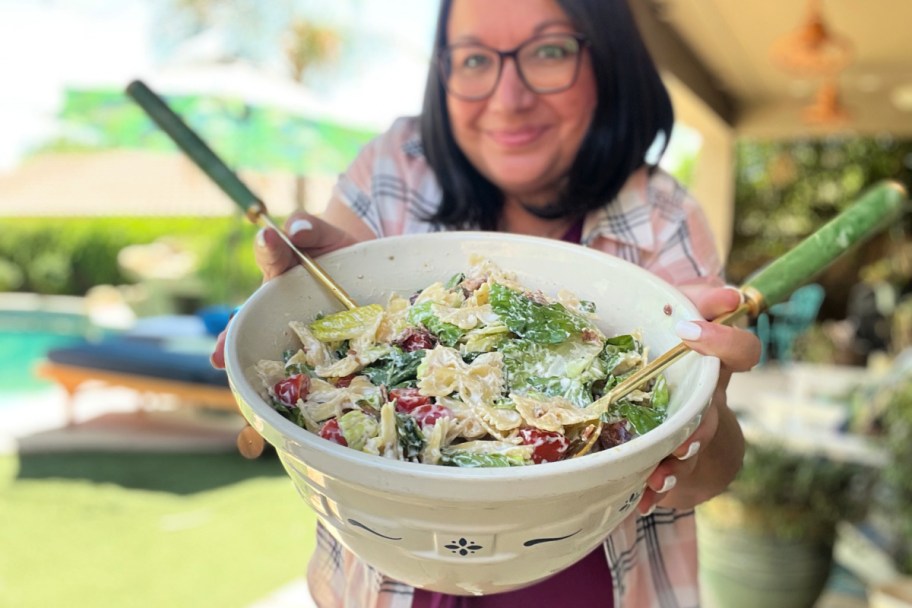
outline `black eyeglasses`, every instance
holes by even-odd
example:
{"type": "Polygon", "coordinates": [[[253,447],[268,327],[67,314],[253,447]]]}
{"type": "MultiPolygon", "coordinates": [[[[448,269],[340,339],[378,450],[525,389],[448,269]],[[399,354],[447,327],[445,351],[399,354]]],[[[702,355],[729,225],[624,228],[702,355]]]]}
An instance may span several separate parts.
{"type": "Polygon", "coordinates": [[[540,94],[556,93],[570,88],[575,82],[578,75],[582,50],[587,43],[582,34],[555,33],[536,36],[509,51],[501,51],[481,44],[471,43],[450,45],[439,52],[438,65],[446,90],[455,97],[466,100],[481,100],[490,96],[496,88],[506,59],[513,58],[520,79],[530,90],[540,94]]]}

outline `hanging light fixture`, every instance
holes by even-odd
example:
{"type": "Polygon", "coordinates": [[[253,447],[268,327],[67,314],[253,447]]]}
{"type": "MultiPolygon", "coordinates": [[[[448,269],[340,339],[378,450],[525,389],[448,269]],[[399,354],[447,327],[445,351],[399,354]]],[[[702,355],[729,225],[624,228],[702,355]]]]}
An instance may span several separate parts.
{"type": "Polygon", "coordinates": [[[771,58],[782,69],[792,74],[806,77],[829,76],[837,73],[850,64],[854,56],[854,47],[848,38],[830,30],[823,17],[821,0],[809,0],[806,20],[800,27],[775,41],[771,48],[771,58]]]}
{"type": "Polygon", "coordinates": [[[848,124],[852,118],[850,113],[842,103],[839,88],[834,78],[824,82],[819,88],[812,103],[803,109],[803,120],[810,124],[822,124],[831,125],[848,124]]]}

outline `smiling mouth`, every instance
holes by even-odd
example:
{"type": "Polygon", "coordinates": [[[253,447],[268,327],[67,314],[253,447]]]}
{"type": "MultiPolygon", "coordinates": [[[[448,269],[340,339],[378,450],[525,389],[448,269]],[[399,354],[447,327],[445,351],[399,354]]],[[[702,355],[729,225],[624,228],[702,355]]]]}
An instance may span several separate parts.
{"type": "Polygon", "coordinates": [[[546,130],[544,127],[531,127],[522,129],[508,130],[490,130],[485,132],[488,137],[495,143],[503,147],[509,148],[526,146],[536,141],[546,130]]]}

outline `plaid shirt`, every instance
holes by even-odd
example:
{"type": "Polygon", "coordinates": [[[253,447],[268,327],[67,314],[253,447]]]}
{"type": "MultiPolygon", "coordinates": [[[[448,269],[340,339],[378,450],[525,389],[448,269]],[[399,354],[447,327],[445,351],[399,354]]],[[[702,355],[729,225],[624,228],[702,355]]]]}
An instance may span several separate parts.
{"type": "MultiPolygon", "coordinates": [[[[644,169],[632,175],[615,200],[585,217],[581,243],[642,266],[674,285],[705,283],[719,285],[722,268],[708,224],[699,206],[674,179],[659,169],[650,175],[644,169]]],[[[441,199],[441,190],[422,153],[416,118],[398,119],[388,132],[367,145],[335,187],[332,204],[345,203],[378,237],[439,231],[445,228],[422,220],[433,212],[441,199]]],[[[645,518],[633,512],[603,543],[613,582],[615,608],[691,608],[699,605],[694,512],[659,509],[645,518]]],[[[387,578],[354,556],[322,527],[318,526],[317,546],[308,566],[308,584],[315,601],[322,608],[411,608],[413,588],[387,578]]]]}

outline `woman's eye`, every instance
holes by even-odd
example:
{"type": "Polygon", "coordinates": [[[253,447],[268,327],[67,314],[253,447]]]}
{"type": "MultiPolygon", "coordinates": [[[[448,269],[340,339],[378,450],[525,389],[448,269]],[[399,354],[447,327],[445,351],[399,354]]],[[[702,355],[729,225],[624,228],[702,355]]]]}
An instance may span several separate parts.
{"type": "Polygon", "coordinates": [[[460,63],[460,67],[467,69],[480,69],[486,67],[491,64],[491,60],[487,55],[481,54],[472,54],[465,57],[460,63]]]}
{"type": "Polygon", "coordinates": [[[571,55],[572,51],[562,46],[555,44],[545,44],[536,48],[533,54],[537,59],[562,59],[571,55]]]}

